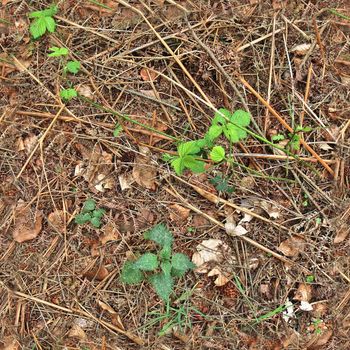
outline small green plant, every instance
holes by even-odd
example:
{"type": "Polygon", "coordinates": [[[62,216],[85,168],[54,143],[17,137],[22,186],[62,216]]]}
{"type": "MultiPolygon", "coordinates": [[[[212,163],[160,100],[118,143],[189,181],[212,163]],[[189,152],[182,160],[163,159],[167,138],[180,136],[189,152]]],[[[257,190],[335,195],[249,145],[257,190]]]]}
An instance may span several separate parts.
{"type": "Polygon", "coordinates": [[[214,185],[217,191],[225,193],[230,194],[234,192],[234,187],[233,187],[228,184],[228,180],[224,177],[219,175],[209,180],[210,183],[214,185]]]}
{"type": "Polygon", "coordinates": [[[116,124],[115,128],[113,132],[113,136],[117,138],[119,136],[123,129],[121,125],[120,124],[116,124]]]}
{"type": "Polygon", "coordinates": [[[306,276],[306,282],[309,283],[313,283],[315,279],[315,276],[313,275],[310,275],[306,276]]]}
{"type": "MultiPolygon", "coordinates": [[[[294,151],[298,151],[300,148],[300,140],[301,138],[299,133],[301,132],[305,132],[306,133],[312,131],[312,127],[305,126],[307,127],[297,126],[292,133],[288,133],[288,142],[286,146],[286,149],[292,152],[294,151]]],[[[271,137],[271,141],[273,142],[277,142],[285,140],[287,138],[282,134],[276,134],[271,137]]]]}
{"type": "Polygon", "coordinates": [[[121,281],[126,284],[137,284],[146,279],[153,287],[158,295],[164,302],[168,302],[173,290],[174,282],[174,278],[180,277],[184,276],[186,272],[195,267],[195,265],[191,262],[187,256],[181,253],[172,253],[172,247],[173,237],[171,233],[164,224],[158,224],[144,234],[144,238],[153,241],[160,246],[161,249],[156,254],[148,252],[143,254],[135,261],[127,261],[122,268],[121,277],[121,281]]]}
{"type": "Polygon", "coordinates": [[[64,67],[64,73],[68,73],[67,72],[74,74],[77,74],[80,70],[81,66],[80,62],[75,60],[70,60],[72,61],[68,61],[64,67]]]}
{"type": "Polygon", "coordinates": [[[312,325],[314,329],[315,334],[319,335],[322,334],[322,327],[323,321],[321,319],[317,319],[317,318],[312,320],[312,325]]]}
{"type": "Polygon", "coordinates": [[[69,101],[74,98],[78,96],[78,95],[77,91],[73,88],[67,88],[69,89],[64,89],[60,90],[60,96],[63,100],[68,101],[69,101]]]}
{"type": "Polygon", "coordinates": [[[96,203],[93,199],[89,199],[84,202],[84,204],[81,213],[76,216],[75,219],[75,223],[82,225],[88,222],[90,222],[95,228],[99,228],[101,225],[101,219],[105,213],[105,210],[101,208],[100,209],[96,209],[96,203]]]}
{"type": "Polygon", "coordinates": [[[70,51],[66,48],[62,47],[54,47],[56,46],[48,48],[50,49],[48,50],[52,52],[48,54],[48,57],[56,57],[67,56],[69,52],[70,51]]]}
{"type": "Polygon", "coordinates": [[[55,32],[56,27],[56,23],[53,17],[58,11],[58,6],[54,5],[46,9],[40,11],[36,11],[29,13],[28,17],[33,20],[29,28],[30,32],[34,39],[36,39],[44,35],[47,31],[51,33],[55,32]]]}

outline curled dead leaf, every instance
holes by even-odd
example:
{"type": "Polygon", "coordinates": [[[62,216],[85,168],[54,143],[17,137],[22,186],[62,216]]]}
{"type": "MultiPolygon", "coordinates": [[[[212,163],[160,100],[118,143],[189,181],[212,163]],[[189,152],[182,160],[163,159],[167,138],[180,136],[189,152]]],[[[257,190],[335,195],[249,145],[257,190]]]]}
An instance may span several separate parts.
{"type": "Polygon", "coordinates": [[[347,223],[343,223],[337,230],[336,233],[334,240],[334,244],[337,244],[343,242],[348,236],[350,232],[350,228],[348,224],[347,223]]]}
{"type": "Polygon", "coordinates": [[[154,166],[150,164],[149,150],[144,147],[140,150],[142,154],[138,154],[135,158],[135,164],[132,173],[133,177],[137,184],[141,186],[154,191],[157,187],[156,182],[157,170],[154,166]]]}
{"type": "Polygon", "coordinates": [[[17,204],[15,211],[15,223],[13,231],[13,237],[16,242],[21,243],[26,241],[31,240],[36,238],[40,232],[42,228],[42,221],[43,217],[41,212],[37,210],[33,219],[30,208],[24,203],[17,204]]]}
{"type": "Polygon", "coordinates": [[[302,43],[304,44],[300,44],[293,47],[290,51],[291,52],[297,55],[304,55],[308,52],[311,47],[311,44],[309,43],[302,43]]]}
{"type": "Polygon", "coordinates": [[[309,284],[304,283],[300,283],[297,290],[294,295],[293,300],[304,301],[310,301],[310,300],[312,296],[312,286],[309,284]]]}
{"type": "Polygon", "coordinates": [[[187,220],[189,216],[190,212],[190,209],[180,206],[182,205],[176,204],[172,204],[174,205],[170,205],[170,215],[169,215],[171,220],[177,222],[183,222],[187,220]]]}
{"type": "Polygon", "coordinates": [[[332,337],[333,333],[332,329],[330,327],[323,323],[324,324],[318,325],[318,329],[321,331],[315,332],[315,333],[307,343],[306,345],[306,349],[309,350],[313,350],[322,349],[323,346],[327,344],[327,343],[330,339],[332,337]]]}
{"type": "Polygon", "coordinates": [[[152,81],[152,82],[156,80],[158,75],[153,69],[146,68],[142,68],[140,72],[140,74],[141,78],[145,81],[152,81]]]}
{"type": "Polygon", "coordinates": [[[105,303],[99,300],[97,302],[101,309],[108,312],[110,315],[112,320],[112,324],[113,324],[117,327],[123,330],[125,330],[125,328],[122,322],[120,317],[117,313],[112,307],[105,303]]]}
{"type": "Polygon", "coordinates": [[[122,191],[132,188],[132,186],[131,186],[134,181],[132,174],[126,173],[119,176],[118,177],[119,183],[122,191]]]}
{"type": "Polygon", "coordinates": [[[208,273],[208,277],[217,276],[219,276],[215,279],[214,283],[215,285],[220,287],[226,285],[230,280],[230,275],[226,273],[223,272],[219,267],[215,267],[208,273]]]}
{"type": "Polygon", "coordinates": [[[105,245],[107,242],[112,241],[118,240],[120,237],[120,235],[117,229],[112,223],[108,223],[104,228],[104,234],[101,238],[100,236],[100,241],[102,245],[105,245]]]}
{"type": "Polygon", "coordinates": [[[101,281],[106,278],[109,274],[109,272],[105,266],[103,265],[99,266],[101,267],[95,268],[93,268],[82,275],[90,280],[94,280],[101,281]]]}
{"type": "Polygon", "coordinates": [[[289,257],[294,257],[298,256],[301,252],[303,252],[305,248],[306,242],[302,237],[298,236],[293,236],[284,241],[279,245],[278,250],[282,252],[285,255],[289,257]]]}
{"type": "Polygon", "coordinates": [[[64,225],[64,215],[65,215],[63,210],[55,210],[49,214],[47,219],[50,225],[51,225],[59,232],[64,232],[65,228],[64,225]]]}
{"type": "Polygon", "coordinates": [[[76,338],[80,340],[85,340],[87,337],[85,332],[79,325],[75,324],[74,323],[71,329],[70,329],[68,333],[68,337],[72,338],[76,338]]]}
{"type": "Polygon", "coordinates": [[[77,85],[76,89],[79,94],[80,95],[90,99],[93,99],[93,93],[91,88],[90,85],[86,85],[82,84],[78,86],[77,85]]]}

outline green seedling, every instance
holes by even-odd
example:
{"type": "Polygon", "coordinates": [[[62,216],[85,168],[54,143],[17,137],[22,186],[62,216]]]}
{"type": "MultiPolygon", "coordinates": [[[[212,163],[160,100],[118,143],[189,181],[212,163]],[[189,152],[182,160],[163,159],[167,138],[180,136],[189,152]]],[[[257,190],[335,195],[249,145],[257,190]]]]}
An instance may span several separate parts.
{"type": "Polygon", "coordinates": [[[73,88],[70,88],[66,89],[62,89],[60,92],[60,96],[63,100],[68,101],[69,101],[74,98],[78,96],[78,95],[77,91],[73,88]]]}
{"type": "Polygon", "coordinates": [[[114,131],[113,132],[113,136],[117,138],[119,136],[123,129],[121,125],[119,124],[118,123],[115,127],[114,131]]]}
{"type": "Polygon", "coordinates": [[[75,223],[82,225],[88,222],[90,222],[92,226],[96,228],[100,228],[101,224],[101,219],[105,213],[105,210],[101,208],[100,209],[96,209],[96,203],[93,199],[89,199],[84,202],[84,204],[81,213],[76,216],[75,219],[75,223]]]}
{"type": "Polygon", "coordinates": [[[313,283],[315,279],[315,276],[313,275],[310,275],[306,276],[306,282],[309,283],[313,283]]]}
{"type": "Polygon", "coordinates": [[[145,280],[149,282],[155,290],[157,294],[164,302],[168,302],[173,291],[174,285],[174,279],[185,275],[190,270],[196,266],[191,262],[187,256],[181,253],[172,253],[172,247],[173,237],[171,233],[164,224],[158,224],[143,235],[145,239],[153,241],[161,247],[157,254],[149,252],[142,254],[136,261],[127,261],[122,268],[121,279],[123,283],[132,285],[140,283],[145,280]]]}
{"type": "Polygon", "coordinates": [[[64,73],[70,72],[68,73],[76,74],[80,71],[81,67],[81,65],[79,61],[73,60],[72,61],[68,61],[64,67],[64,73]]]}
{"type": "Polygon", "coordinates": [[[56,23],[53,17],[57,12],[59,8],[55,5],[54,5],[46,9],[40,11],[36,11],[29,13],[28,17],[33,20],[29,28],[30,32],[34,39],[37,39],[42,36],[47,32],[54,33],[56,28],[56,23]]]}
{"type": "Polygon", "coordinates": [[[227,179],[221,176],[217,176],[209,180],[210,183],[214,185],[217,191],[225,193],[230,194],[234,192],[234,187],[230,186],[227,179]]]}

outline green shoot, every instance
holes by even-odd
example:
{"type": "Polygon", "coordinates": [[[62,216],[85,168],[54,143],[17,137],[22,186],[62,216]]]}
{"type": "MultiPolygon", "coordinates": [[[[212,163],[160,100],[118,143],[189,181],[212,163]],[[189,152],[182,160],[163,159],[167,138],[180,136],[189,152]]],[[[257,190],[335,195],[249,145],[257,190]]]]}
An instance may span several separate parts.
{"type": "Polygon", "coordinates": [[[56,28],[56,23],[53,17],[58,11],[58,6],[54,5],[49,8],[41,11],[36,11],[29,13],[28,17],[33,20],[29,28],[30,32],[34,39],[36,39],[42,36],[47,32],[54,33],[56,28]]]}
{"type": "Polygon", "coordinates": [[[60,96],[63,100],[68,101],[69,101],[74,98],[78,96],[78,95],[77,91],[73,88],[68,88],[70,89],[62,89],[60,92],[60,96]]]}
{"type": "Polygon", "coordinates": [[[227,179],[221,176],[217,176],[212,179],[209,180],[210,183],[214,185],[217,191],[225,193],[230,194],[234,192],[234,187],[230,186],[227,179]]]}
{"type": "Polygon", "coordinates": [[[48,57],[56,57],[67,56],[69,52],[69,50],[67,48],[63,47],[50,47],[48,50],[52,52],[48,54],[48,57]]]}
{"type": "Polygon", "coordinates": [[[161,248],[157,254],[148,252],[143,254],[135,262],[127,261],[123,267],[121,274],[121,281],[126,284],[137,284],[144,280],[147,280],[155,290],[158,295],[164,302],[168,302],[173,291],[174,285],[174,278],[184,276],[187,271],[194,268],[195,266],[186,255],[179,253],[172,253],[172,248],[173,236],[164,224],[158,224],[144,234],[144,238],[151,240],[158,244],[161,248]]]}
{"type": "Polygon", "coordinates": [[[89,222],[96,228],[99,228],[101,225],[101,219],[105,213],[105,210],[101,208],[100,209],[96,209],[96,203],[93,199],[89,199],[84,202],[84,204],[81,213],[76,216],[75,219],[75,223],[82,225],[89,222]]]}
{"type": "Polygon", "coordinates": [[[75,60],[73,61],[68,61],[64,68],[64,72],[68,72],[74,74],[76,74],[80,71],[81,67],[81,63],[75,60]]]}

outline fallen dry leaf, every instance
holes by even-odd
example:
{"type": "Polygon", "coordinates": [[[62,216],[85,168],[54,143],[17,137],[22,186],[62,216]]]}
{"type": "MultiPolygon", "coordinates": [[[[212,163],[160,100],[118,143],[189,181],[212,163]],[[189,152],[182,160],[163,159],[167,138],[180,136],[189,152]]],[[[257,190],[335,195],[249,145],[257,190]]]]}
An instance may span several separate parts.
{"type": "Polygon", "coordinates": [[[138,154],[135,158],[135,164],[132,173],[133,177],[137,184],[141,186],[154,191],[157,187],[156,182],[157,171],[156,167],[150,164],[149,149],[145,147],[140,147],[140,152],[143,154],[138,154]]]}
{"type": "Polygon", "coordinates": [[[326,345],[332,336],[333,332],[325,323],[318,325],[318,329],[322,330],[319,334],[319,332],[315,332],[315,333],[307,343],[305,347],[306,347],[307,350],[313,350],[322,349],[323,346],[326,345]]]}
{"type": "Polygon", "coordinates": [[[94,96],[93,95],[92,88],[88,85],[86,85],[82,84],[78,86],[77,85],[76,90],[79,94],[80,95],[90,99],[93,99],[94,96]]]}
{"type": "Polygon", "coordinates": [[[145,81],[155,81],[158,75],[154,70],[146,68],[142,68],[140,72],[140,74],[141,78],[145,81]]]}
{"type": "Polygon", "coordinates": [[[122,322],[120,317],[114,309],[107,304],[99,300],[97,302],[99,306],[100,306],[102,310],[107,311],[110,315],[112,320],[112,324],[119,328],[123,330],[125,330],[125,328],[122,322]]]}
{"type": "Polygon", "coordinates": [[[0,346],[0,350],[18,350],[20,349],[20,345],[17,340],[14,336],[8,336],[2,339],[3,344],[4,345],[0,346]]]}
{"type": "Polygon", "coordinates": [[[221,268],[215,267],[208,273],[208,277],[217,276],[219,276],[215,279],[214,283],[215,285],[220,287],[225,285],[230,281],[230,277],[231,277],[229,274],[222,272],[221,268]]]}
{"type": "Polygon", "coordinates": [[[300,253],[304,251],[306,243],[306,241],[302,238],[298,236],[293,236],[284,241],[279,245],[278,250],[280,251],[285,255],[289,257],[295,257],[299,255],[300,253]]]}
{"type": "Polygon", "coordinates": [[[120,235],[117,229],[112,223],[109,223],[105,225],[103,229],[104,233],[104,234],[101,238],[100,236],[100,241],[102,245],[105,245],[107,242],[117,240],[120,238],[120,235]]]}
{"type": "Polygon", "coordinates": [[[310,300],[312,296],[312,286],[309,284],[304,283],[300,283],[297,290],[294,295],[293,300],[302,301],[310,301],[310,300]]]}
{"type": "Polygon", "coordinates": [[[38,141],[38,137],[35,135],[31,133],[28,136],[23,139],[23,146],[19,141],[19,147],[23,148],[24,146],[24,149],[27,155],[28,155],[31,153],[38,141]]]}
{"type": "Polygon", "coordinates": [[[36,238],[40,232],[42,228],[42,221],[43,217],[41,212],[37,210],[35,213],[35,217],[32,217],[30,207],[23,203],[19,203],[15,210],[15,222],[13,232],[13,237],[15,241],[21,243],[26,241],[31,240],[36,238]]]}
{"type": "Polygon", "coordinates": [[[54,210],[56,211],[52,212],[49,214],[47,219],[50,225],[51,225],[59,232],[64,232],[65,229],[64,224],[64,211],[62,210],[54,210]]]}
{"type": "Polygon", "coordinates": [[[84,276],[90,280],[94,280],[101,281],[106,278],[109,274],[109,272],[105,266],[103,265],[97,268],[94,268],[85,273],[84,276]]]}
{"type": "Polygon", "coordinates": [[[132,186],[131,186],[134,181],[132,174],[128,173],[126,173],[119,176],[118,177],[119,183],[122,191],[132,188],[132,186]]]}
{"type": "Polygon", "coordinates": [[[170,210],[170,215],[169,215],[171,220],[177,222],[186,222],[186,221],[188,218],[190,213],[190,209],[180,206],[182,205],[176,204],[174,204],[169,206],[170,210]]]}
{"type": "Polygon", "coordinates": [[[78,340],[85,340],[87,337],[85,332],[81,327],[76,324],[74,324],[71,329],[70,329],[68,333],[68,337],[80,339],[78,340]]]}
{"type": "Polygon", "coordinates": [[[334,244],[337,244],[343,242],[348,236],[350,232],[350,228],[348,224],[347,223],[343,223],[337,230],[336,233],[334,240],[334,244]]]}
{"type": "Polygon", "coordinates": [[[225,223],[225,229],[227,234],[235,236],[240,236],[245,235],[248,231],[241,225],[236,225],[232,223],[225,223]]]}

